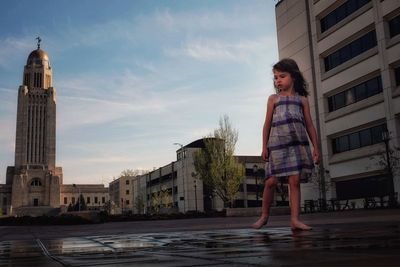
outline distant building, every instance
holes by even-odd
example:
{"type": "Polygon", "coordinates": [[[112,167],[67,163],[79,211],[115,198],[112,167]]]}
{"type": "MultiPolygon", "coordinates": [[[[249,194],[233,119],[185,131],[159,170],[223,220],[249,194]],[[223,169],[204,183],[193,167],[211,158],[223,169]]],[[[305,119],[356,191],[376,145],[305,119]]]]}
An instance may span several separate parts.
{"type": "MultiPolygon", "coordinates": [[[[182,145],[177,151],[177,160],[154,170],[146,174],[141,175],[132,178],[130,201],[131,207],[126,206],[125,212],[132,212],[136,214],[155,212],[165,213],[176,212],[186,213],[187,212],[205,212],[215,210],[222,210],[224,207],[223,202],[211,189],[204,185],[202,180],[195,173],[193,154],[198,150],[204,148],[204,139],[200,139],[184,146],[182,145]]],[[[244,180],[239,190],[234,206],[237,207],[254,207],[261,206],[263,185],[264,181],[264,163],[259,156],[236,156],[239,162],[244,165],[246,171],[244,180]]],[[[116,203],[119,208],[122,207],[117,202],[122,203],[121,193],[127,190],[125,182],[119,179],[110,183],[110,199],[116,203]]],[[[279,200],[279,194],[274,197],[279,200]]]]}
{"type": "MultiPolygon", "coordinates": [[[[362,199],[366,197],[385,195],[400,191],[400,182],[398,173],[393,182],[388,173],[371,156],[381,151],[386,158],[383,134],[387,130],[390,134],[389,148],[399,147],[400,127],[400,0],[320,0],[316,1],[298,0],[281,0],[276,5],[276,18],[279,54],[280,58],[290,57],[296,60],[309,84],[311,94],[309,98],[314,123],[318,131],[318,135],[322,145],[322,170],[327,183],[331,185],[326,198],[355,199],[362,199]]],[[[302,199],[317,199],[319,192],[310,185],[303,185],[302,199]]]]}
{"type": "Polygon", "coordinates": [[[63,206],[67,206],[78,199],[78,191],[87,200],[89,208],[98,208],[103,202],[108,201],[108,189],[101,185],[79,185],[75,187],[68,185],[63,185],[63,175],[62,168],[56,166],[56,91],[53,86],[52,75],[52,69],[48,54],[40,48],[40,40],[38,37],[38,48],[29,54],[23,75],[23,84],[19,87],[18,96],[15,154],[15,164],[7,168],[6,185],[0,185],[0,206],[2,215],[27,215],[58,214],[63,206]]]}
{"type": "Polygon", "coordinates": [[[105,206],[109,200],[109,189],[102,184],[72,184],[66,185],[68,184],[63,184],[60,189],[61,193],[60,197],[61,201],[61,206],[68,208],[69,204],[74,205],[79,201],[80,194],[82,194],[86,206],[88,210],[103,210],[105,206]]]}
{"type": "Polygon", "coordinates": [[[132,213],[134,200],[133,199],[133,188],[132,184],[133,184],[134,177],[128,176],[123,176],[109,183],[109,197],[111,204],[115,207],[113,212],[118,213],[132,213]]]}

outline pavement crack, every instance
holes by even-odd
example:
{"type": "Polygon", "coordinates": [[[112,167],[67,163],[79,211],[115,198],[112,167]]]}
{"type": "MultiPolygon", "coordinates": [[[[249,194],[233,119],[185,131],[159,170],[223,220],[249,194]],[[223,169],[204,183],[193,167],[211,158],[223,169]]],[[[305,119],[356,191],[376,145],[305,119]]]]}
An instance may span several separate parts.
{"type": "Polygon", "coordinates": [[[52,256],[40,239],[36,238],[36,241],[38,245],[42,250],[44,254],[45,255],[49,258],[58,263],[62,265],[63,266],[69,266],[69,265],[65,263],[61,260],[54,256],[52,256]]]}

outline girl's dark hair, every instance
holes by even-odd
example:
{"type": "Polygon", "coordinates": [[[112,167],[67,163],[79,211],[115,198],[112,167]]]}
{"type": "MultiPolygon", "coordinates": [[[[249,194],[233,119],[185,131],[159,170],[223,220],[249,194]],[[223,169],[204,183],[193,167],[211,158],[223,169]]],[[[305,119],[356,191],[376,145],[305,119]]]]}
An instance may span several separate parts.
{"type": "Polygon", "coordinates": [[[294,88],[297,93],[302,96],[306,96],[306,97],[310,94],[307,90],[307,84],[296,62],[292,59],[288,58],[284,58],[278,62],[273,66],[273,70],[290,73],[291,76],[294,81],[294,88]]]}

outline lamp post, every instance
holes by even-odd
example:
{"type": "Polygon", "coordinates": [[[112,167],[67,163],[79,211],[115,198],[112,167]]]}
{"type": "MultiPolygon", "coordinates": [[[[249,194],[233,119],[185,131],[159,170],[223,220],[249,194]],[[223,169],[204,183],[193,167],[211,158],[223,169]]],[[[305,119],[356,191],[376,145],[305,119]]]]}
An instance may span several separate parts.
{"type": "Polygon", "coordinates": [[[393,192],[393,176],[391,162],[389,146],[390,137],[390,133],[386,130],[382,132],[382,140],[385,144],[385,148],[387,164],[387,170],[389,178],[388,189],[389,192],[387,193],[392,194],[393,192]]]}
{"type": "Polygon", "coordinates": [[[256,187],[256,202],[258,207],[259,196],[258,187],[258,172],[259,170],[257,165],[255,164],[253,167],[253,173],[255,177],[256,187]]]}
{"type": "Polygon", "coordinates": [[[196,214],[198,212],[197,199],[197,187],[196,178],[194,181],[195,198],[195,204],[196,214]]]}
{"type": "Polygon", "coordinates": [[[182,178],[183,196],[183,212],[184,214],[186,210],[185,209],[186,196],[185,195],[186,191],[185,190],[185,181],[184,164],[184,156],[183,145],[180,143],[173,143],[173,145],[177,145],[179,146],[181,151],[180,150],[181,155],[180,160],[182,160],[182,178]]]}

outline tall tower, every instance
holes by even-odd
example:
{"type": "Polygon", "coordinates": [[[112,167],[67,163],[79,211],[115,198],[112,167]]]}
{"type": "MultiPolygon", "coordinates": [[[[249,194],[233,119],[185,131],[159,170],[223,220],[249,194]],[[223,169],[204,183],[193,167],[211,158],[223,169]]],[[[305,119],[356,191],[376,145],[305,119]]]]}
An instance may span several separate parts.
{"type": "Polygon", "coordinates": [[[60,186],[62,183],[62,167],[55,167],[56,143],[56,91],[52,84],[52,70],[49,59],[48,54],[40,48],[40,38],[38,37],[37,49],[31,52],[24,67],[23,80],[23,85],[19,86],[18,98],[15,153],[15,166],[8,167],[6,184],[12,184],[12,198],[11,203],[14,213],[19,214],[24,214],[33,207],[37,206],[42,210],[48,208],[58,208],[60,205],[60,186]]]}

